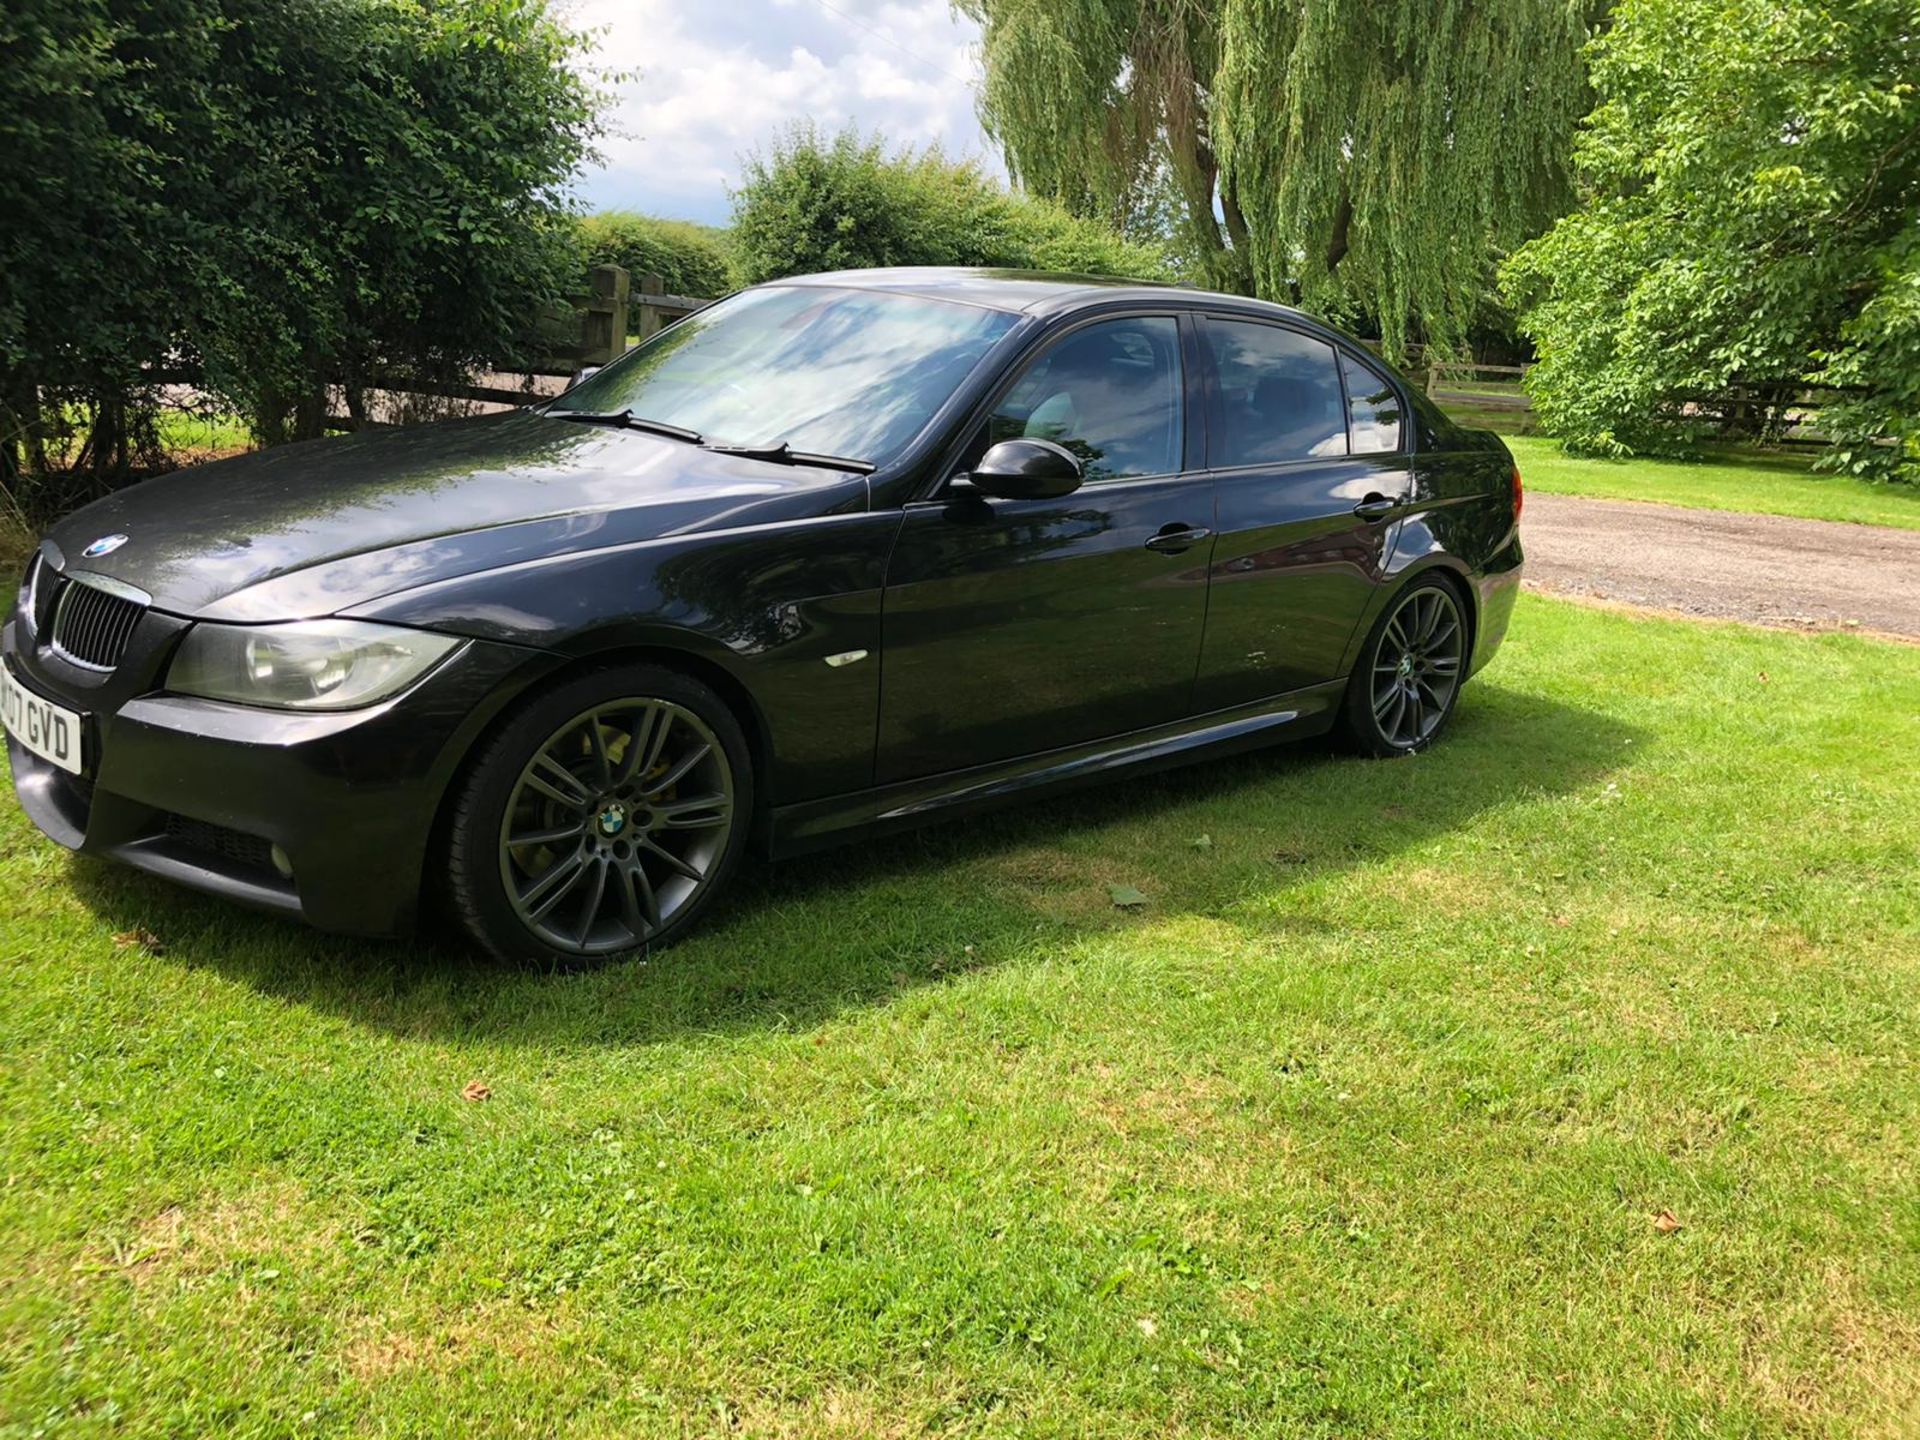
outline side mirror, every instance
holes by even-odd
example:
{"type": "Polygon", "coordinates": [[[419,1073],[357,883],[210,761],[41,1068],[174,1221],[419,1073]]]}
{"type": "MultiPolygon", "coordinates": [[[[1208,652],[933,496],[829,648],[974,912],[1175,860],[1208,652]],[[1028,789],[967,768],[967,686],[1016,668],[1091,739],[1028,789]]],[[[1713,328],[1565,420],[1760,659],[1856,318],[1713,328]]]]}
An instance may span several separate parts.
{"type": "Polygon", "coordinates": [[[1084,479],[1080,461],[1068,449],[1052,441],[1029,438],[1003,440],[990,448],[968,477],[975,489],[984,496],[1013,500],[1047,499],[1068,495],[1080,487],[1084,479]]]}

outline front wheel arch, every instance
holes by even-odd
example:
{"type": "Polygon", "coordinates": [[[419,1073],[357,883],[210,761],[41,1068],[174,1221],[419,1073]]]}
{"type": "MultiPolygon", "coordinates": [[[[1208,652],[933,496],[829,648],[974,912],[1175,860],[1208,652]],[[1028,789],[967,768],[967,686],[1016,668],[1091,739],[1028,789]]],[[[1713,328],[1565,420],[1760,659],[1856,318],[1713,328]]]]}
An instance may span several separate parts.
{"type": "MultiPolygon", "coordinates": [[[[727,698],[688,668],[630,654],[604,653],[545,673],[512,697],[470,749],[442,800],[429,854],[436,860],[425,879],[424,894],[480,948],[502,959],[532,959],[571,968],[614,954],[641,953],[679,933],[720,894],[751,841],[753,818],[760,813],[757,766],[747,732],[727,698]],[[513,764],[531,740],[535,757],[550,743],[540,733],[553,725],[555,738],[583,720],[598,725],[597,711],[628,708],[627,695],[642,697],[638,707],[682,711],[684,719],[702,730],[708,743],[696,748],[721,755],[723,785],[731,765],[732,790],[742,802],[732,822],[733,833],[708,860],[705,879],[680,865],[697,883],[683,916],[649,914],[655,934],[639,931],[638,949],[609,949],[606,938],[585,949],[601,887],[578,892],[587,896],[579,952],[541,931],[536,916],[520,915],[526,934],[508,922],[507,910],[516,910],[510,876],[504,891],[496,888],[492,867],[506,868],[510,851],[505,836],[525,787],[531,784],[566,806],[571,797],[528,779],[537,761],[527,760],[515,780],[513,764]]],[[[630,798],[630,771],[619,770],[612,810],[623,803],[635,807],[634,846],[609,829],[599,848],[620,852],[619,868],[629,868],[651,840],[642,838],[640,815],[665,813],[666,804],[640,789],[630,798]]],[[[576,842],[555,831],[527,842],[572,851],[576,842]]],[[[587,855],[587,861],[613,874],[611,857],[587,855]]],[[[549,869],[580,866],[563,855],[549,869]]],[[[579,845],[590,850],[591,830],[579,845]]],[[[563,884],[553,894],[565,895],[572,886],[563,884]]],[[[655,887],[642,885],[650,901],[655,887]]]]}
{"type": "Polygon", "coordinates": [[[617,644],[578,655],[541,679],[541,684],[554,686],[593,669],[649,664],[681,673],[708,685],[726,704],[746,735],[754,771],[756,803],[762,813],[767,808],[772,766],[772,744],[769,723],[746,685],[727,667],[701,653],[665,644],[617,644]]]}
{"type": "Polygon", "coordinates": [[[487,722],[474,732],[440,787],[420,881],[417,911],[425,913],[437,898],[438,878],[432,868],[432,857],[443,854],[455,801],[479,757],[485,754],[497,734],[537,695],[598,670],[654,665],[680,673],[708,685],[725,703],[746,736],[753,781],[753,812],[748,818],[749,834],[762,849],[770,811],[771,739],[763,716],[744,685],[726,667],[690,651],[656,645],[617,645],[573,657],[543,669],[502,698],[497,697],[487,722]]]}

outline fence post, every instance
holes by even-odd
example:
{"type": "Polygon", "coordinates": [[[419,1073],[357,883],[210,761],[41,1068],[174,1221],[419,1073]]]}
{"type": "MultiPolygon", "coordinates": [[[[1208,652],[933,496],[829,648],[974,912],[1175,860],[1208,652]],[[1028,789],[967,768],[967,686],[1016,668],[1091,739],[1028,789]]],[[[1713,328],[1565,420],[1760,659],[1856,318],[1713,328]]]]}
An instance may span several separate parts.
{"type": "Polygon", "coordinates": [[[624,268],[613,265],[598,265],[591,268],[589,290],[581,321],[581,365],[586,366],[606,365],[625,351],[629,300],[629,274],[624,268]]]}
{"type": "Polygon", "coordinates": [[[664,283],[661,276],[652,273],[638,276],[639,303],[637,307],[637,318],[636,333],[638,340],[644,341],[664,327],[664,318],[659,310],[646,302],[646,297],[656,297],[664,293],[664,283]]]}

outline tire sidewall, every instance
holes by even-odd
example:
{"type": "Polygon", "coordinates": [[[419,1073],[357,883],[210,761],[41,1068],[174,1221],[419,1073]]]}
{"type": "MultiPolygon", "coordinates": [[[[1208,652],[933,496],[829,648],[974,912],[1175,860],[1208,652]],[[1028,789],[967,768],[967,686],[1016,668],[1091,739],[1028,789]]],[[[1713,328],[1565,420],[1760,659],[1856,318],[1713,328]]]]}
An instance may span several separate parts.
{"type": "Polygon", "coordinates": [[[732,709],[706,683],[659,665],[631,664],[601,667],[565,680],[516,706],[480,748],[460,782],[443,851],[450,914],[479,946],[499,959],[557,969],[583,969],[640,957],[673,941],[695,923],[727,885],[749,842],[756,802],[755,780],[748,741],[732,709]],[[657,699],[686,707],[709,726],[720,743],[733,776],[734,817],[724,849],[702,890],[643,945],[602,955],[583,955],[554,947],[526,928],[508,899],[500,869],[499,838],[505,811],[527,762],[563,725],[597,706],[628,698],[657,699]]]}

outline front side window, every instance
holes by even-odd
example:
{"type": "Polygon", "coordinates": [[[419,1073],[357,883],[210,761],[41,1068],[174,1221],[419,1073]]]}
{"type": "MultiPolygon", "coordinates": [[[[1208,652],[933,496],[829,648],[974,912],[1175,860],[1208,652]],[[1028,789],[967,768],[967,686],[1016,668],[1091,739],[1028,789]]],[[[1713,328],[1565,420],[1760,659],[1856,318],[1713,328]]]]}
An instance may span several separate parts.
{"type": "Polygon", "coordinates": [[[1377,372],[1343,353],[1341,359],[1346,381],[1353,454],[1391,453],[1401,449],[1402,420],[1400,399],[1393,387],[1377,372]]]}
{"type": "Polygon", "coordinates": [[[1347,455],[1346,408],[1333,346],[1283,326],[1209,318],[1203,328],[1219,386],[1220,432],[1211,437],[1209,463],[1217,468],[1347,455]]]}
{"type": "Polygon", "coordinates": [[[810,286],[770,286],[741,293],[699,312],[645,342],[556,401],[554,410],[615,411],[696,431],[712,444],[786,444],[791,448],[884,464],[909,443],[1016,320],[1012,314],[914,296],[810,286]]]}
{"type": "Polygon", "coordinates": [[[1167,316],[1121,318],[1087,325],[1053,344],[1020,376],[989,418],[988,444],[1022,436],[1052,440],[1071,450],[1081,460],[1087,481],[1170,474],[1182,469],[1182,376],[1177,320],[1167,316]]]}

